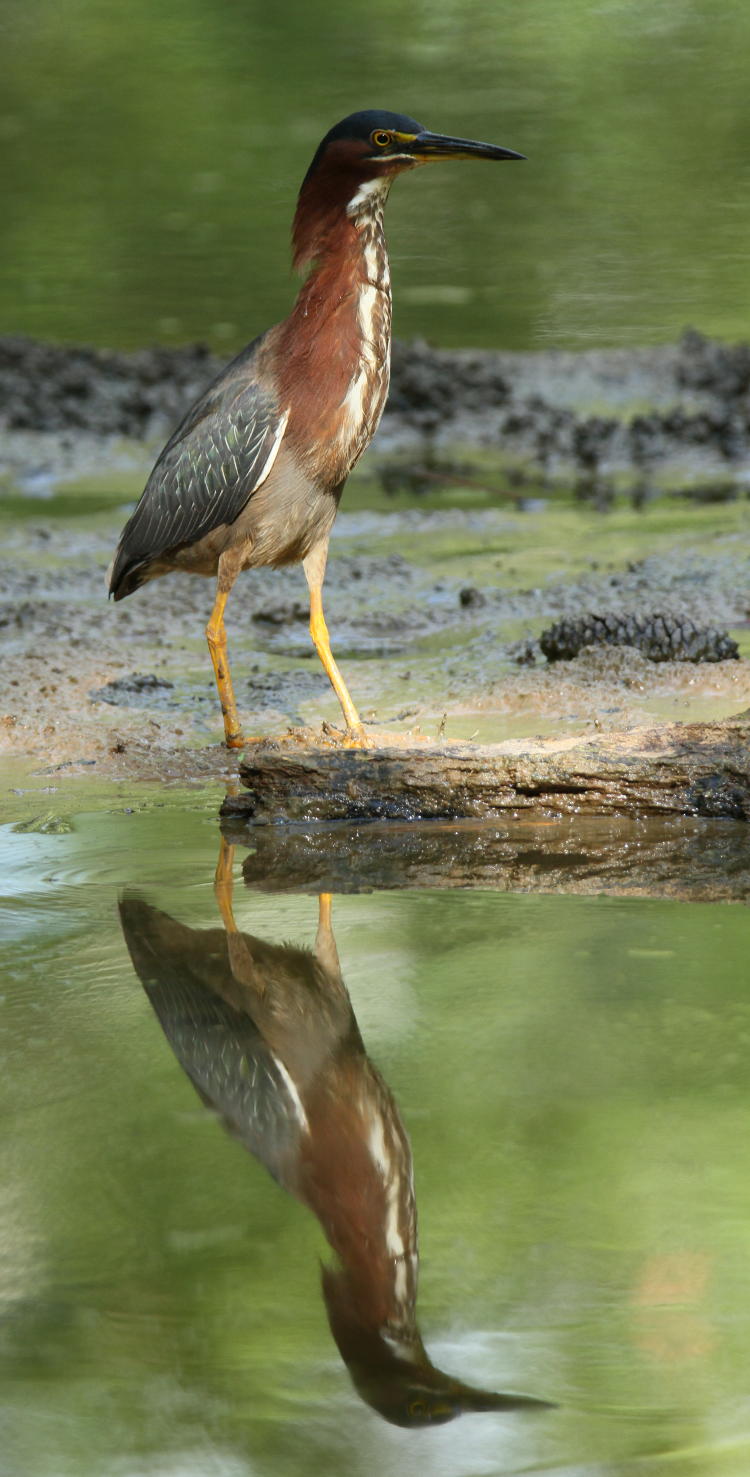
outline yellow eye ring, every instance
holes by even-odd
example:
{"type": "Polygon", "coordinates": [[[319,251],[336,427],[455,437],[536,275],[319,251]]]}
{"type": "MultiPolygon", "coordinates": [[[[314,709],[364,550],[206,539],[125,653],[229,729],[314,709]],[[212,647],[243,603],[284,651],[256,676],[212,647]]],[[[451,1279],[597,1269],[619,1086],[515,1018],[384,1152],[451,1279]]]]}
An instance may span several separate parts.
{"type": "Polygon", "coordinates": [[[383,131],[375,131],[371,136],[373,144],[380,148],[386,148],[392,141],[392,136],[390,133],[383,131]]]}

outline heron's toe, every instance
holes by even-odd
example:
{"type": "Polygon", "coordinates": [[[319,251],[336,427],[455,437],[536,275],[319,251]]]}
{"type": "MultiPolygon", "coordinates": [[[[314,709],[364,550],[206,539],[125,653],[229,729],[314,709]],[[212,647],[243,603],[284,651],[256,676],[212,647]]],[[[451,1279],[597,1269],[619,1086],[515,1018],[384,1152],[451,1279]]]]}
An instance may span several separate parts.
{"type": "Polygon", "coordinates": [[[343,741],[343,746],[349,748],[368,748],[373,747],[373,740],[367,734],[363,725],[359,724],[347,728],[343,741]]]}

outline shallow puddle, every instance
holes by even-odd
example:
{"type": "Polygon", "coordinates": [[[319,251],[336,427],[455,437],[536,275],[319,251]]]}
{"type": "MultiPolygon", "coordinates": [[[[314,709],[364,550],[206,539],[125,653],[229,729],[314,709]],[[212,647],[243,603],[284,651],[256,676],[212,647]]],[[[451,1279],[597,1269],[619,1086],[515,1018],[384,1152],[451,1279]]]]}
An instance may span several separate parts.
{"type": "Polygon", "coordinates": [[[747,911],[740,905],[461,889],[379,891],[333,897],[265,892],[258,852],[223,850],[224,886],[213,890],[219,847],[215,792],[171,799],[155,789],[118,797],[118,811],[74,815],[64,829],[1,829],[4,957],[0,1090],[4,1118],[0,1243],[3,1471],[18,1477],[327,1473],[618,1473],[745,1474],[750,1437],[745,1373],[750,1352],[747,911]],[[521,1392],[557,1403],[551,1410],[493,1409],[490,1392],[521,1392]],[[418,1298],[410,1181],[411,1157],[420,1234],[418,1298]]]}

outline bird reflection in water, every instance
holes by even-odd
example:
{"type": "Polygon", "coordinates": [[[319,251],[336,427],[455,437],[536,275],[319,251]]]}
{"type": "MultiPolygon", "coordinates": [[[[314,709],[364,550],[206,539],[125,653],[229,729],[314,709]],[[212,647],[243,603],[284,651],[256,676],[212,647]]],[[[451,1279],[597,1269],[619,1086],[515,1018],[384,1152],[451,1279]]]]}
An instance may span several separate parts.
{"type": "Polygon", "coordinates": [[[339,1264],[322,1270],[322,1289],[332,1333],[359,1396],[386,1419],[404,1427],[446,1422],[464,1412],[546,1407],[547,1402],[521,1395],[496,1393],[468,1386],[435,1367],[427,1355],[416,1319],[418,1256],[411,1146],[394,1098],[366,1053],[342,975],[331,920],[331,896],[322,893],[314,949],[272,944],[237,930],[232,909],[232,848],[222,841],[215,891],[225,927],[206,930],[187,927],[135,895],[125,895],[120,904],[122,925],[131,959],[175,1055],[204,1102],[221,1115],[225,1125],[289,1193],[314,1212],[339,1264]]]}

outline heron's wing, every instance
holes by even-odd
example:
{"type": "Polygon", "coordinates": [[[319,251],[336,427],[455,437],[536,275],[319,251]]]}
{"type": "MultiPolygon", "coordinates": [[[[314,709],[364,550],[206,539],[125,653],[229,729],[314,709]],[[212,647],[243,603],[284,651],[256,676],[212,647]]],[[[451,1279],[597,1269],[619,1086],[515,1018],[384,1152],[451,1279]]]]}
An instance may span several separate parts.
{"type": "Polygon", "coordinates": [[[271,393],[259,384],[254,370],[259,340],[255,341],[219,376],[186,415],[159,456],[138,505],[122,533],[111,572],[110,591],[118,600],[142,583],[148,565],[171,551],[195,544],[215,528],[233,523],[270,471],[284,432],[287,416],[271,393]]]}

